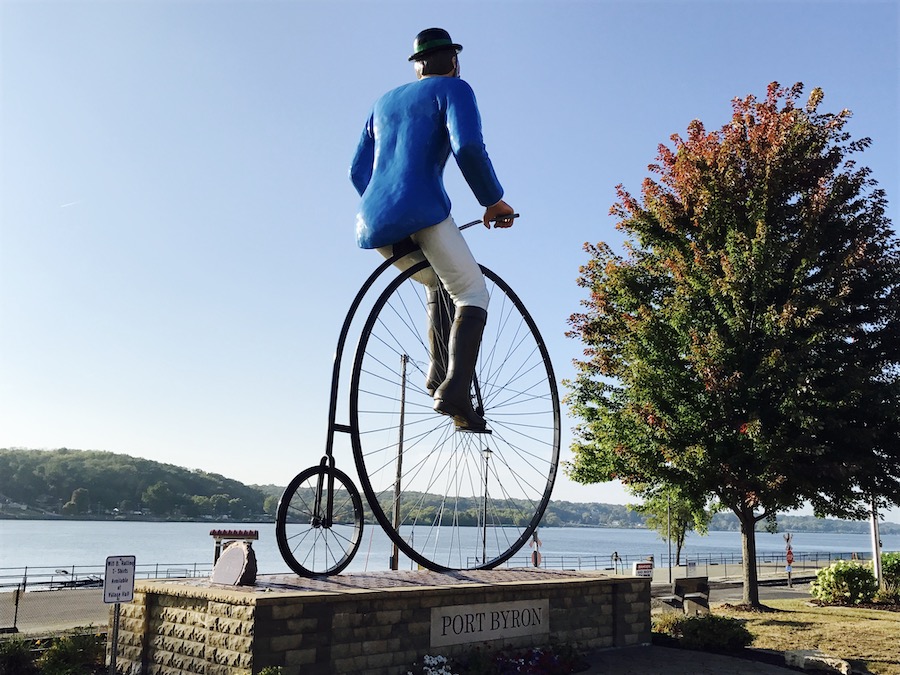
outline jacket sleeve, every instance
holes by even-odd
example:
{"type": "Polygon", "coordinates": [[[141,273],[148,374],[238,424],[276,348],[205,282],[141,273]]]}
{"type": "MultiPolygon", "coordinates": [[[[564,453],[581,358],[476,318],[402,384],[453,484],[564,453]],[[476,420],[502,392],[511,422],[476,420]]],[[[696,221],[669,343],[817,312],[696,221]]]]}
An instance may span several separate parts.
{"type": "Polygon", "coordinates": [[[374,160],[374,145],[373,118],[371,114],[360,137],[358,146],[350,168],[350,178],[352,183],[360,196],[364,193],[372,176],[374,160]]]}
{"type": "Polygon", "coordinates": [[[503,197],[503,190],[497,178],[483,142],[480,116],[474,94],[470,86],[462,80],[450,80],[452,87],[448,92],[446,103],[446,122],[450,140],[451,148],[461,172],[479,203],[483,206],[493,205],[503,197]]]}

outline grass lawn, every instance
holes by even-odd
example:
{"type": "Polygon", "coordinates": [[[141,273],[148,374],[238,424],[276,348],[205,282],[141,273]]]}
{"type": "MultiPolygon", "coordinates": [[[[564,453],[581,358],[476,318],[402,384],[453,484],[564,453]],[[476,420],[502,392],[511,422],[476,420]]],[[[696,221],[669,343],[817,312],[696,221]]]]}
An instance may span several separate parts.
{"type": "Polygon", "coordinates": [[[819,607],[806,600],[790,599],[786,600],[767,600],[763,603],[775,612],[752,612],[740,611],[729,605],[714,605],[712,611],[718,615],[746,619],[746,626],[755,637],[752,647],[782,651],[801,649],[818,649],[827,654],[850,661],[854,666],[863,666],[876,675],[900,675],[900,612],[846,607],[819,607]]]}

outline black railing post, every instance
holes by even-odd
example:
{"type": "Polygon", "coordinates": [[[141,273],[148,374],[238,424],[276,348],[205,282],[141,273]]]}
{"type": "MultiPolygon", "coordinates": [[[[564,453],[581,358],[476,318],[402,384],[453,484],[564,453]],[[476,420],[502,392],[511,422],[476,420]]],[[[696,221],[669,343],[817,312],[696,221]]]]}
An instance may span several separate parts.
{"type": "MultiPolygon", "coordinates": [[[[20,587],[17,586],[15,593],[14,604],[15,602],[14,609],[13,628],[17,633],[17,620],[19,605],[20,598],[20,587]]],[[[23,589],[21,592],[25,592],[23,589]]]]}

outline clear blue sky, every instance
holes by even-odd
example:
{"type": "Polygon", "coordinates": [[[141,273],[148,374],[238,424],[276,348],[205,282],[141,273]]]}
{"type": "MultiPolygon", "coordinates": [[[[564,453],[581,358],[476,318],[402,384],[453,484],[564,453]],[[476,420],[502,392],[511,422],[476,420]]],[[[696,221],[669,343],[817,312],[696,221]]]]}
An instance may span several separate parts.
{"type": "MultiPolygon", "coordinates": [[[[376,263],[377,254],[356,249],[353,234],[357,197],[346,175],[360,131],[374,98],[414,76],[407,58],[418,30],[441,25],[464,47],[460,67],[479,99],[488,150],[511,204],[523,215],[509,231],[470,230],[467,236],[478,259],[507,279],[529,306],[547,340],[560,378],[569,376],[580,345],[562,334],[584,295],[575,283],[585,241],[622,243],[608,214],[618,182],[637,193],[660,144],[698,118],[713,129],[728,122],[732,97],[763,96],[770,81],[824,88],[824,110],[852,109],[851,134],[875,140],[862,159],[888,193],[894,223],[898,196],[898,2],[779,2],[503,1],[413,2],[128,0],[86,1],[0,0],[0,447],[105,449],[218,473],[250,483],[286,483],[295,472],[319,460],[324,444],[331,362],[340,322],[354,291],[376,263]]],[[[618,485],[576,486],[562,475],[553,497],[585,501],[629,502],[618,485]]],[[[479,217],[481,211],[452,166],[447,179],[458,223],[479,217]]],[[[575,420],[566,418],[565,447],[575,420]]],[[[350,456],[337,460],[352,473],[350,456]]]]}

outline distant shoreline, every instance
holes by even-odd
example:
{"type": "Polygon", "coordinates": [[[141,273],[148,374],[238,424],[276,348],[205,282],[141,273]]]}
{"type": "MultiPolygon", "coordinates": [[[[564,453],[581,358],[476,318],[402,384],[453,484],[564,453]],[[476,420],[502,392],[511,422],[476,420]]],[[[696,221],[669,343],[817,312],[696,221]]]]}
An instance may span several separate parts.
{"type": "MultiPolygon", "coordinates": [[[[92,522],[113,522],[204,523],[214,526],[218,523],[275,524],[274,519],[248,518],[241,519],[231,518],[210,519],[161,517],[134,515],[113,517],[104,515],[96,516],[83,515],[71,516],[48,514],[37,515],[33,514],[23,515],[0,513],[0,521],[8,520],[17,521],[92,522]]],[[[793,523],[779,524],[779,532],[787,531],[810,534],[866,534],[870,532],[869,521],[850,521],[828,520],[826,525],[817,529],[804,529],[801,524],[793,523]]],[[[636,524],[602,525],[567,523],[557,525],[541,525],[542,528],[614,529],[631,530],[649,530],[645,526],[636,524]]],[[[884,522],[879,525],[881,535],[900,535],[900,524],[888,522],[884,522]]],[[[732,528],[710,527],[711,530],[723,532],[739,531],[737,527],[732,528]]],[[[794,516],[784,516],[785,520],[798,518],[794,516]]],[[[757,532],[766,531],[762,527],[757,532]]],[[[806,515],[799,518],[811,518],[806,515]]]]}
{"type": "MultiPolygon", "coordinates": [[[[0,449],[0,520],[63,522],[178,522],[207,524],[273,522],[277,506],[285,487],[274,485],[247,485],[221,475],[103,451],[0,449]]],[[[596,502],[574,502],[563,499],[550,499],[540,524],[541,528],[604,528],[635,532],[648,530],[646,518],[631,505],[596,502]]],[[[872,530],[868,519],[851,520],[779,513],[777,517],[777,530],[783,532],[850,534],[867,534],[872,530]]],[[[708,526],[711,531],[740,532],[740,525],[734,513],[724,511],[713,514],[708,526]]],[[[881,523],[881,535],[900,535],[900,523],[881,523]]],[[[438,494],[423,494],[422,498],[437,511],[444,498],[438,494]]],[[[759,523],[756,532],[764,532],[765,523],[759,523]]]]}
{"type": "Polygon", "coordinates": [[[191,518],[159,517],[134,515],[126,516],[112,516],[102,515],[94,516],[82,514],[75,516],[69,516],[53,514],[30,515],[18,515],[6,513],[0,514],[0,520],[32,521],[89,522],[175,522],[208,523],[212,525],[219,523],[264,523],[268,522],[275,523],[274,518],[270,521],[257,518],[242,519],[230,518],[213,519],[191,518]]]}

